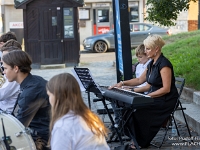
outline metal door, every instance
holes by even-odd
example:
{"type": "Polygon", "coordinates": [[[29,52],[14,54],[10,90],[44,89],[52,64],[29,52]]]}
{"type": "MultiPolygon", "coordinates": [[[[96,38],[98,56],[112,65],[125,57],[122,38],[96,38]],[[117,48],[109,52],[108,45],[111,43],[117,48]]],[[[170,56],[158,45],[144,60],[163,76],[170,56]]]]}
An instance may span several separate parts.
{"type": "Polygon", "coordinates": [[[99,9],[94,9],[94,20],[95,18],[94,25],[94,35],[99,34],[107,33],[111,28],[111,24],[110,13],[109,8],[97,8],[99,9]]]}
{"type": "Polygon", "coordinates": [[[59,64],[63,62],[63,58],[62,56],[63,52],[62,27],[62,9],[59,7],[47,7],[49,8],[43,7],[40,11],[40,21],[41,19],[40,26],[40,36],[41,54],[41,64],[59,64]]]}

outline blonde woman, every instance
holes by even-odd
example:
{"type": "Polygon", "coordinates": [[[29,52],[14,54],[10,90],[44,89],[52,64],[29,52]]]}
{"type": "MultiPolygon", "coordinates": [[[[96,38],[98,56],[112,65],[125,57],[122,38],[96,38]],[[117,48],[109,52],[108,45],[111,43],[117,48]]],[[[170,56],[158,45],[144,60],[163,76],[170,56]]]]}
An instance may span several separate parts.
{"type": "Polygon", "coordinates": [[[46,87],[47,89],[47,93],[49,96],[50,103],[52,107],[51,110],[51,114],[50,131],[51,133],[49,141],[52,150],[108,150],[110,149],[107,144],[105,138],[107,134],[107,130],[103,123],[98,116],[91,112],[89,108],[85,104],[83,100],[81,95],[80,88],[76,80],[71,74],[67,73],[62,73],[51,78],[46,87]]]}
{"type": "Polygon", "coordinates": [[[170,61],[162,54],[161,50],[165,43],[162,38],[158,35],[150,35],[144,40],[145,52],[148,58],[151,58],[152,61],[148,64],[147,68],[140,77],[125,81],[122,81],[111,87],[120,87],[124,85],[127,86],[136,86],[141,84],[147,81],[147,85],[142,87],[136,88],[133,90],[136,92],[143,92],[148,91],[147,95],[151,96],[154,100],[154,104],[148,107],[149,108],[137,109],[133,114],[133,123],[129,123],[130,129],[134,122],[136,139],[138,143],[141,147],[148,147],[151,141],[157,133],[162,125],[169,116],[175,107],[176,101],[177,103],[178,94],[177,90],[175,86],[175,79],[174,74],[173,67],[170,61]]]}

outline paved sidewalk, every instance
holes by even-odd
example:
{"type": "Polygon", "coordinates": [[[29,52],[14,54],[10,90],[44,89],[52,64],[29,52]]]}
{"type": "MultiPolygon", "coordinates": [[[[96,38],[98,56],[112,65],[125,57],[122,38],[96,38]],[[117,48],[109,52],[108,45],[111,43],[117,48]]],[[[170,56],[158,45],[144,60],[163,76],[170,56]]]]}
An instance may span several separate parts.
{"type": "MultiPolygon", "coordinates": [[[[94,78],[95,82],[99,84],[100,85],[107,86],[112,85],[116,83],[116,71],[114,66],[113,68],[113,61],[103,61],[105,62],[101,62],[83,63],[79,66],[89,68],[94,78]]],[[[172,139],[170,135],[172,133],[168,132],[170,133],[166,136],[166,141],[163,145],[161,149],[166,150],[180,150],[178,149],[185,150],[200,150],[200,137],[196,132],[191,129],[192,136],[194,140],[193,144],[188,142],[189,141],[182,141],[182,139],[188,139],[188,134],[184,124],[180,123],[179,122],[179,126],[181,137],[172,139]],[[180,143],[179,145],[177,144],[180,143]]],[[[30,72],[33,74],[38,75],[43,77],[48,80],[55,75],[60,73],[67,72],[71,73],[72,66],[67,68],[57,69],[42,69],[44,70],[39,69],[35,69],[30,72]]],[[[91,105],[92,104],[91,110],[95,112],[96,112],[96,110],[103,107],[101,103],[93,103],[92,101],[91,105]]],[[[160,131],[158,135],[154,138],[153,142],[159,143],[163,134],[163,131],[160,131]]],[[[111,149],[114,149],[115,145],[116,146],[121,144],[119,142],[115,142],[113,143],[109,143],[111,149]]],[[[82,92],[83,97],[86,104],[88,104],[88,97],[86,93],[82,92]]],[[[107,124],[109,124],[109,123],[109,119],[105,116],[100,116],[103,120],[108,122],[107,124]]],[[[91,100],[96,97],[95,95],[91,93],[91,100]]],[[[151,146],[150,146],[151,147],[147,148],[153,150],[158,148],[151,146]]]]}

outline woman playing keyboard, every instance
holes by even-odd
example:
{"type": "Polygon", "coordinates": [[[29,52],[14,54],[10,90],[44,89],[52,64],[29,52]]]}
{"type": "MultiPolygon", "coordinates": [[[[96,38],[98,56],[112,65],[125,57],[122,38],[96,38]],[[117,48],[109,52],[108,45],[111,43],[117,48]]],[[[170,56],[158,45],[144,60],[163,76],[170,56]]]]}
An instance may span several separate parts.
{"type": "Polygon", "coordinates": [[[134,123],[135,129],[135,136],[137,141],[140,146],[144,148],[149,146],[151,141],[155,136],[159,130],[162,125],[169,116],[174,109],[177,101],[178,95],[177,90],[175,86],[175,79],[174,74],[173,67],[170,61],[162,54],[161,50],[165,43],[162,38],[158,35],[149,35],[144,41],[146,55],[153,60],[148,64],[147,68],[139,78],[135,78],[130,80],[122,81],[111,87],[111,88],[115,87],[130,86],[136,86],[141,84],[147,81],[147,85],[139,88],[134,89],[135,92],[144,92],[148,91],[147,95],[148,95],[154,99],[154,104],[146,108],[138,109],[134,112],[132,117],[134,121],[129,124],[131,128],[131,123],[134,123]]]}

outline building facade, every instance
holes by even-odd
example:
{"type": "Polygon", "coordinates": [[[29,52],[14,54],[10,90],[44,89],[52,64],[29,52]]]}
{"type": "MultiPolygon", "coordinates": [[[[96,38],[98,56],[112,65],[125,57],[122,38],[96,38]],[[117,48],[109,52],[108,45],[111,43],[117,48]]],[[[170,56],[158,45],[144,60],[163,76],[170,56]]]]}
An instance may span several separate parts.
{"type": "Polygon", "coordinates": [[[198,10],[199,12],[198,6],[198,2],[190,2],[190,9],[187,11],[183,11],[179,14],[177,19],[176,24],[175,26],[171,27],[172,33],[175,33],[184,32],[198,30],[198,10]]]}
{"type": "Polygon", "coordinates": [[[10,30],[10,23],[13,22],[23,22],[23,14],[22,10],[19,10],[15,9],[14,4],[14,0],[2,0],[0,1],[1,9],[1,13],[3,28],[3,32],[6,32],[10,30]]]}
{"type": "Polygon", "coordinates": [[[0,33],[4,33],[8,31],[12,31],[16,33],[18,40],[22,45],[23,41],[23,12],[24,11],[15,9],[14,4],[14,0],[1,0],[0,3],[1,7],[1,11],[0,26],[0,33]]]}
{"type": "MultiPolygon", "coordinates": [[[[93,35],[101,34],[104,33],[113,28],[113,19],[112,0],[86,0],[84,1],[85,5],[83,7],[79,8],[79,24],[80,40],[80,44],[87,37],[93,35]]],[[[170,27],[172,31],[173,35],[175,33],[196,30],[198,29],[198,2],[194,3],[195,2],[190,2],[190,10],[181,12],[176,22],[176,26],[172,27],[170,27]]],[[[2,32],[6,32],[10,30],[12,28],[12,24],[15,23],[19,23],[23,22],[23,13],[21,9],[15,9],[14,6],[14,0],[2,0],[0,1],[1,7],[2,20],[0,17],[0,30],[1,28],[1,22],[2,24],[2,32]]],[[[144,20],[146,8],[145,4],[147,0],[128,0],[129,8],[129,15],[130,23],[137,22],[145,22],[144,20]]]]}
{"type": "MultiPolygon", "coordinates": [[[[107,0],[103,1],[97,0],[85,0],[85,4],[83,8],[79,8],[80,29],[80,40],[81,42],[87,37],[91,35],[96,35],[101,34],[107,32],[111,29],[113,29],[113,19],[112,0],[107,0]]],[[[129,7],[129,19],[130,23],[137,22],[144,22],[145,2],[144,0],[130,0],[128,1],[129,7]]]]}

